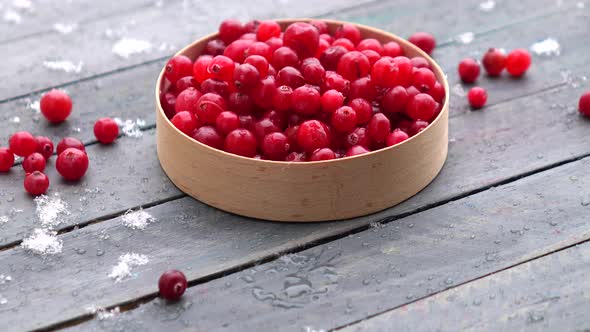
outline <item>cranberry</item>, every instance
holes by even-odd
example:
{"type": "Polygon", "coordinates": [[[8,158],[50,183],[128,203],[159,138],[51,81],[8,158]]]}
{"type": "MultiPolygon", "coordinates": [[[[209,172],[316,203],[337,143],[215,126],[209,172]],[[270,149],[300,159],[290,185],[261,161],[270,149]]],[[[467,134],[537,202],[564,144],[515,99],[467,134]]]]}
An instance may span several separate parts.
{"type": "Polygon", "coordinates": [[[474,87],[469,90],[467,97],[470,105],[475,109],[477,109],[482,108],[485,104],[487,100],[487,94],[486,90],[480,87],[474,87]]]}
{"type": "Polygon", "coordinates": [[[276,110],[269,110],[264,113],[261,118],[266,118],[271,120],[274,124],[282,129],[286,127],[288,121],[287,118],[288,114],[284,112],[280,112],[276,110]]]}
{"type": "Polygon", "coordinates": [[[206,93],[212,93],[220,95],[224,98],[228,98],[230,91],[230,87],[228,82],[223,81],[211,78],[202,82],[201,87],[201,93],[205,94],[206,93]]]}
{"type": "Polygon", "coordinates": [[[307,23],[297,22],[288,26],[284,33],[283,39],[285,46],[289,47],[295,51],[301,58],[306,58],[315,55],[319,44],[319,32],[315,27],[307,23]]]}
{"type": "Polygon", "coordinates": [[[428,60],[423,57],[419,56],[417,56],[410,59],[411,63],[414,68],[426,68],[431,69],[430,62],[429,64],[428,60]]]}
{"type": "Polygon", "coordinates": [[[27,132],[21,131],[22,132],[17,132],[10,137],[9,142],[10,149],[15,155],[25,157],[37,151],[37,143],[35,139],[31,134],[27,132]]]}
{"type": "Polygon", "coordinates": [[[321,108],[323,112],[329,113],[333,113],[339,108],[343,106],[344,102],[344,97],[342,93],[336,90],[332,89],[325,92],[321,97],[321,108]]]}
{"type": "Polygon", "coordinates": [[[432,89],[427,93],[432,96],[435,101],[441,104],[445,96],[445,91],[442,85],[438,82],[436,82],[432,89]]]}
{"type": "Polygon", "coordinates": [[[305,162],[306,160],[306,158],[305,153],[294,152],[290,152],[285,159],[285,161],[290,162],[305,162]]]}
{"type": "Polygon", "coordinates": [[[283,40],[279,37],[273,37],[267,40],[266,39],[266,44],[269,45],[271,54],[275,54],[273,53],[279,48],[283,46],[283,40]]]}
{"type": "Polygon", "coordinates": [[[331,71],[327,71],[325,75],[324,82],[323,90],[328,90],[332,89],[336,90],[340,92],[344,95],[347,96],[350,91],[350,81],[345,79],[339,74],[335,72],[331,71]]]}
{"type": "Polygon", "coordinates": [[[239,38],[241,40],[249,40],[255,42],[257,41],[256,34],[254,33],[246,33],[239,38]]]}
{"type": "Polygon", "coordinates": [[[235,92],[230,94],[227,101],[227,105],[228,109],[233,111],[240,115],[246,115],[251,114],[254,107],[253,102],[249,95],[245,94],[241,92],[235,92]]]}
{"type": "Polygon", "coordinates": [[[269,20],[267,21],[261,21],[256,31],[256,36],[259,41],[266,41],[273,37],[279,37],[281,34],[281,26],[275,21],[269,20]]]}
{"type": "Polygon", "coordinates": [[[198,84],[194,78],[193,76],[185,76],[176,81],[175,86],[175,91],[179,93],[190,87],[196,87],[198,84]]]}
{"type": "Polygon", "coordinates": [[[383,50],[382,55],[384,56],[388,56],[393,58],[404,55],[404,53],[401,47],[398,42],[392,41],[383,45],[383,50]]]}
{"type": "Polygon", "coordinates": [[[309,84],[320,85],[323,81],[325,73],[325,70],[318,59],[311,57],[313,58],[308,58],[302,61],[301,66],[301,72],[305,81],[309,84]]]}
{"type": "Polygon", "coordinates": [[[217,116],[216,123],[216,128],[221,134],[225,135],[234,130],[240,127],[240,123],[238,115],[236,113],[229,111],[224,111],[217,116]]]}
{"type": "Polygon", "coordinates": [[[260,21],[256,20],[252,20],[243,25],[244,31],[248,33],[255,33],[258,28],[260,21]]]}
{"type": "Polygon", "coordinates": [[[269,65],[268,61],[264,57],[257,55],[250,55],[244,60],[244,64],[249,64],[253,66],[258,70],[260,78],[261,77],[262,78],[266,77],[268,73],[269,65]]]}
{"type": "Polygon", "coordinates": [[[175,105],[175,109],[176,113],[183,112],[181,111],[197,112],[199,99],[202,97],[202,93],[195,88],[188,88],[179,94],[176,99],[175,105]]]}
{"type": "Polygon", "coordinates": [[[511,51],[508,55],[506,59],[506,69],[510,75],[515,77],[519,77],[525,74],[531,63],[531,56],[527,50],[523,49],[518,49],[511,51]]]}
{"type": "Polygon", "coordinates": [[[247,129],[240,128],[236,129],[228,134],[225,140],[225,151],[231,153],[242,156],[247,157],[255,157],[257,150],[257,144],[255,136],[247,129]]]}
{"type": "Polygon", "coordinates": [[[428,92],[433,89],[436,82],[437,82],[436,78],[434,74],[430,69],[424,68],[418,68],[413,71],[412,79],[412,83],[419,91],[424,92],[428,92]]]}
{"type": "Polygon", "coordinates": [[[321,20],[313,20],[308,23],[310,24],[317,29],[319,34],[327,34],[328,32],[328,26],[326,22],[321,20]]]}
{"type": "Polygon", "coordinates": [[[345,155],[346,157],[350,157],[364,154],[370,152],[368,149],[360,145],[357,145],[350,147],[347,151],[345,155]]]}
{"type": "Polygon", "coordinates": [[[22,164],[23,168],[26,173],[31,173],[35,171],[40,171],[40,172],[44,171],[44,170],[46,166],[46,161],[42,154],[41,154],[37,152],[31,154],[24,159],[22,164]]]}
{"type": "Polygon", "coordinates": [[[319,58],[324,51],[331,47],[331,42],[330,44],[327,40],[320,38],[317,51],[316,50],[315,58],[319,58]]]}
{"type": "Polygon", "coordinates": [[[427,54],[431,54],[434,49],[436,45],[436,42],[434,38],[431,34],[424,32],[416,32],[408,38],[408,42],[409,41],[420,48],[421,49],[427,54]]]}
{"type": "Polygon", "coordinates": [[[219,37],[225,44],[229,44],[237,39],[246,32],[242,24],[238,20],[232,19],[226,19],[220,24],[219,29],[219,37]]]}
{"type": "Polygon", "coordinates": [[[254,133],[257,139],[262,140],[267,134],[275,132],[280,132],[281,128],[271,120],[267,118],[262,118],[254,124],[254,133]]]}
{"type": "Polygon", "coordinates": [[[436,111],[438,105],[430,95],[422,93],[419,93],[410,100],[406,108],[406,112],[409,117],[415,120],[419,119],[429,121],[434,115],[436,111]]]}
{"type": "Polygon", "coordinates": [[[352,81],[365,76],[369,74],[371,67],[370,63],[368,59],[365,55],[358,51],[353,51],[345,54],[339,60],[337,68],[337,72],[346,79],[352,81]]]}
{"type": "Polygon", "coordinates": [[[379,41],[373,38],[366,38],[368,39],[361,40],[355,48],[359,51],[367,50],[371,50],[376,52],[380,54],[383,52],[383,47],[379,41]]]}
{"type": "Polygon", "coordinates": [[[254,130],[254,125],[256,121],[254,117],[251,115],[240,115],[239,118],[241,127],[249,130],[252,131],[254,130]]]}
{"type": "Polygon", "coordinates": [[[195,79],[199,84],[208,79],[212,77],[212,74],[208,72],[208,68],[212,61],[213,61],[213,57],[209,55],[200,55],[196,60],[193,66],[193,75],[195,79]]]}
{"type": "Polygon", "coordinates": [[[386,145],[388,146],[392,146],[402,142],[408,139],[409,137],[407,133],[399,129],[396,129],[386,137],[386,145]]]}
{"type": "Polygon", "coordinates": [[[14,165],[14,161],[15,159],[14,155],[10,149],[5,147],[0,147],[0,172],[8,172],[13,165],[14,165]]]}
{"type": "MultiPolygon", "coordinates": [[[[273,102],[274,108],[278,111],[286,112],[291,108],[292,102],[292,97],[293,91],[291,87],[286,85],[283,85],[278,88],[273,97],[273,102]]],[[[289,66],[285,68],[290,68],[289,66]]]]}
{"type": "Polygon", "coordinates": [[[235,62],[239,63],[243,63],[245,58],[246,58],[245,53],[247,49],[254,41],[250,40],[236,40],[227,46],[224,51],[223,55],[230,58],[235,62]]]}
{"type": "Polygon", "coordinates": [[[178,55],[171,58],[167,63],[165,67],[164,76],[170,83],[175,84],[177,80],[183,77],[193,75],[193,64],[190,58],[183,55],[178,55]]]}
{"type": "Polygon", "coordinates": [[[218,39],[213,39],[215,40],[210,40],[206,45],[204,51],[205,54],[213,56],[219,55],[223,55],[225,48],[225,44],[222,40],[218,39]]]}
{"type": "Polygon", "coordinates": [[[253,98],[255,104],[259,107],[266,109],[271,109],[273,106],[273,98],[276,91],[276,85],[275,80],[272,76],[268,76],[260,81],[257,86],[253,89],[251,97],[253,98]]]}
{"type": "Polygon", "coordinates": [[[391,130],[390,120],[382,113],[374,114],[369,123],[367,128],[367,132],[372,141],[376,143],[381,143],[385,141],[391,130]]]}
{"type": "Polygon", "coordinates": [[[354,51],[355,49],[355,45],[349,39],[343,38],[339,38],[335,40],[334,41],[331,45],[334,46],[340,46],[344,48],[347,52],[354,51]]]}
{"type": "Polygon", "coordinates": [[[588,91],[581,96],[579,100],[578,106],[579,108],[579,112],[584,115],[590,117],[590,91],[588,91]]]}
{"type": "Polygon", "coordinates": [[[260,78],[260,75],[257,69],[253,65],[247,64],[240,64],[235,68],[234,75],[234,81],[237,88],[241,90],[247,90],[255,86],[258,82],[260,78]]]}
{"type": "Polygon", "coordinates": [[[386,113],[401,113],[405,112],[408,102],[410,98],[405,88],[401,86],[397,86],[390,89],[383,95],[381,102],[382,111],[386,113]]]}
{"type": "Polygon", "coordinates": [[[406,91],[408,94],[409,99],[407,100],[410,100],[415,96],[420,93],[421,93],[417,88],[413,86],[410,86],[406,88],[406,91]]]}
{"type": "Polygon", "coordinates": [[[164,111],[165,115],[169,118],[170,118],[176,113],[175,109],[176,97],[173,93],[162,93],[160,96],[160,100],[161,106],[164,111]]]}
{"type": "Polygon", "coordinates": [[[409,134],[410,132],[410,128],[412,124],[412,121],[406,120],[405,119],[400,121],[399,121],[397,125],[398,129],[403,131],[409,134]]]}
{"type": "Polygon", "coordinates": [[[370,144],[370,139],[367,133],[367,129],[363,127],[357,127],[357,128],[352,131],[354,132],[352,132],[346,136],[345,143],[345,147],[349,148],[353,146],[358,145],[368,148],[370,144]]]}
{"type": "Polygon", "coordinates": [[[42,136],[36,136],[35,139],[37,143],[37,152],[41,153],[46,160],[50,158],[53,153],[54,149],[54,147],[53,143],[48,137],[42,136]]]}
{"type": "Polygon", "coordinates": [[[185,291],[187,287],[187,281],[185,275],[181,272],[177,270],[168,270],[160,276],[158,284],[160,295],[163,298],[170,301],[175,301],[181,298],[185,291]]]}
{"type": "Polygon", "coordinates": [[[297,140],[297,134],[299,129],[299,125],[293,125],[295,126],[290,126],[285,129],[284,133],[288,140],[289,145],[291,151],[301,151],[301,147],[298,145],[297,140]]]}
{"type": "Polygon", "coordinates": [[[36,170],[32,172],[27,174],[24,181],[24,187],[26,191],[30,194],[34,196],[38,196],[46,193],[50,183],[48,177],[40,171],[36,170]]]}
{"type": "Polygon", "coordinates": [[[316,150],[311,154],[310,161],[319,161],[336,159],[336,155],[331,148],[322,148],[316,150]]]}
{"type": "Polygon", "coordinates": [[[212,76],[213,78],[224,81],[229,82],[233,77],[234,72],[235,68],[235,64],[233,60],[225,55],[219,55],[214,57],[208,67],[208,71],[212,76]]]}
{"type": "Polygon", "coordinates": [[[266,135],[263,139],[261,144],[261,148],[263,155],[267,158],[271,160],[275,160],[279,161],[284,159],[287,155],[289,150],[289,146],[288,139],[283,133],[279,132],[274,132],[266,135]]]}
{"type": "MultiPolygon", "coordinates": [[[[86,153],[76,148],[66,148],[63,152],[59,153],[56,163],[56,168],[59,174],[67,180],[73,181],[78,180],[83,177],[86,172],[88,168],[89,162],[88,157],[86,153]]],[[[59,145],[58,148],[59,151],[59,145]]]]}
{"type": "Polygon", "coordinates": [[[357,119],[356,112],[351,107],[347,106],[343,106],[335,111],[332,115],[332,120],[331,122],[333,127],[338,131],[346,133],[351,131],[356,128],[357,123],[357,119]]]}
{"type": "Polygon", "coordinates": [[[111,118],[101,118],[96,121],[94,125],[93,131],[95,136],[98,141],[104,144],[109,144],[115,141],[119,134],[119,128],[116,122],[111,118]]]}
{"type": "Polygon", "coordinates": [[[308,86],[303,86],[294,90],[292,96],[292,107],[294,112],[299,113],[305,115],[312,115],[318,113],[320,109],[321,105],[321,97],[319,92],[315,89],[308,86]]]}
{"type": "Polygon", "coordinates": [[[402,56],[394,58],[384,57],[376,62],[372,68],[371,77],[375,84],[382,87],[393,87],[399,85],[408,86],[412,77],[412,66],[410,60],[407,58],[402,56]]]}
{"type": "Polygon", "coordinates": [[[358,79],[352,82],[350,86],[350,92],[348,97],[352,99],[357,98],[361,98],[365,99],[370,102],[371,102],[375,99],[377,95],[377,91],[370,77],[366,76],[358,79]]]}
{"type": "Polygon", "coordinates": [[[192,134],[192,138],[199,142],[209,146],[218,149],[222,149],[224,140],[223,138],[214,127],[210,126],[202,126],[195,130],[192,134]]]}
{"type": "Polygon", "coordinates": [[[65,137],[59,142],[58,142],[56,151],[58,156],[64,151],[69,148],[72,148],[77,149],[85,153],[86,153],[84,144],[78,139],[73,137],[65,137]]]}
{"type": "Polygon", "coordinates": [[[499,76],[504,69],[506,65],[506,56],[500,49],[490,48],[484,55],[482,59],[482,64],[488,75],[494,77],[499,76]]]}
{"type": "Polygon", "coordinates": [[[320,33],[320,39],[323,40],[327,41],[330,44],[332,44],[334,40],[334,39],[330,34],[326,33],[322,33],[321,35],[320,33]]]}
{"type": "Polygon", "coordinates": [[[297,141],[299,146],[309,153],[311,153],[317,149],[329,147],[330,143],[330,135],[327,129],[320,121],[316,120],[309,120],[302,123],[299,128],[297,135],[297,141]]]}
{"type": "Polygon", "coordinates": [[[413,136],[417,134],[427,128],[429,124],[427,121],[419,120],[413,121],[409,129],[410,135],[413,136]]]}
{"type": "Polygon", "coordinates": [[[338,46],[332,46],[327,49],[321,54],[320,59],[321,64],[325,69],[327,71],[336,71],[339,61],[342,56],[348,52],[346,48],[336,45],[338,46]]]}
{"type": "Polygon", "coordinates": [[[274,67],[279,70],[286,66],[299,67],[299,58],[296,52],[292,49],[288,47],[284,46],[275,50],[273,54],[271,62],[274,67]]]}
{"type": "Polygon", "coordinates": [[[469,84],[475,82],[478,77],[480,73],[480,69],[479,65],[475,59],[469,58],[465,58],[459,63],[458,70],[459,76],[462,81],[469,84]]]}
{"type": "Polygon", "coordinates": [[[218,115],[223,111],[227,110],[227,105],[223,97],[213,93],[206,93],[200,97],[197,103],[196,115],[201,122],[208,124],[214,124],[218,115]]]}
{"type": "Polygon", "coordinates": [[[278,85],[285,85],[289,86],[294,89],[304,85],[305,81],[303,76],[300,71],[292,67],[288,66],[281,69],[277,74],[276,81],[278,85]]]}
{"type": "Polygon", "coordinates": [[[359,29],[354,25],[349,23],[345,23],[340,26],[337,29],[334,36],[336,38],[345,38],[349,40],[355,45],[356,45],[360,42],[361,38],[361,34],[359,29]]]}
{"type": "Polygon", "coordinates": [[[171,121],[174,126],[183,133],[187,135],[191,135],[198,125],[198,121],[194,113],[186,111],[183,111],[178,113],[173,117],[171,121]]]}
{"type": "Polygon", "coordinates": [[[50,91],[43,95],[40,101],[40,108],[42,113],[49,122],[56,123],[60,123],[66,120],[71,113],[72,107],[72,102],[69,96],[65,92],[55,89],[50,91]]]}
{"type": "Polygon", "coordinates": [[[258,55],[262,56],[268,60],[270,60],[272,57],[273,52],[268,44],[264,42],[257,41],[257,42],[252,43],[245,52],[245,57],[252,55],[258,55]]]}
{"type": "Polygon", "coordinates": [[[366,100],[362,98],[357,98],[350,101],[348,105],[349,106],[354,109],[357,116],[357,120],[358,124],[365,124],[369,122],[373,115],[373,109],[371,104],[366,100]]]}
{"type": "Polygon", "coordinates": [[[372,67],[376,61],[377,62],[381,57],[381,55],[375,51],[371,50],[364,50],[360,52],[365,55],[369,61],[369,62],[371,66],[372,67]]]}

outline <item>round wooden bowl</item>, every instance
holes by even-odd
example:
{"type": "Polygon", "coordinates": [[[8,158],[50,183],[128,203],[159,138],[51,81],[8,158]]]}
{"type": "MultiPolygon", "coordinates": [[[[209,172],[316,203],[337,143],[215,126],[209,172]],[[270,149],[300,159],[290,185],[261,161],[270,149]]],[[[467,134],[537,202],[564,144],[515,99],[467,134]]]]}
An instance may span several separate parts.
{"type": "MultiPolygon", "coordinates": [[[[429,184],[441,170],[447,156],[449,87],[445,76],[439,66],[426,54],[408,41],[390,33],[358,24],[364,38],[374,38],[382,42],[395,41],[400,44],[408,57],[421,56],[428,59],[436,76],[445,87],[445,101],[439,116],[423,131],[400,144],[358,156],[328,161],[291,163],[252,159],[231,154],[212,148],[194,140],[174,127],[165,114],[159,103],[160,90],[165,89],[162,69],[156,85],[157,151],[162,168],[176,186],[185,193],[205,203],[223,210],[245,216],[276,221],[307,222],[339,220],[366,215],[391,207],[413,196],[429,184]]],[[[215,37],[215,33],[196,41],[178,52],[194,60],[201,52],[207,42],[215,37]]],[[[309,19],[287,19],[278,21],[283,28],[296,21],[309,21],[309,19]]],[[[331,32],[344,22],[326,20],[331,32]]]]}

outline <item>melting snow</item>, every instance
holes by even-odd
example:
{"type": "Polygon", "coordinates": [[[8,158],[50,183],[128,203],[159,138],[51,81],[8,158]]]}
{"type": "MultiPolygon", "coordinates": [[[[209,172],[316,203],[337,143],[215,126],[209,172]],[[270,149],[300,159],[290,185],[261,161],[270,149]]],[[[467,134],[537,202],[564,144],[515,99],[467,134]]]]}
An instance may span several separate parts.
{"type": "Polygon", "coordinates": [[[494,9],[496,4],[494,0],[488,0],[479,4],[479,6],[480,10],[488,12],[494,9]]]}
{"type": "Polygon", "coordinates": [[[534,54],[544,56],[560,55],[560,45],[556,39],[550,37],[546,39],[533,44],[531,47],[531,50],[534,54]]]}
{"type": "Polygon", "coordinates": [[[67,204],[61,199],[57,193],[52,197],[42,195],[38,197],[34,200],[36,204],[36,212],[41,224],[45,227],[53,228],[63,222],[62,216],[70,214],[67,204]]]}
{"type": "Polygon", "coordinates": [[[456,38],[456,40],[463,44],[470,44],[474,39],[474,33],[472,32],[464,32],[466,33],[459,34],[456,38]]]}
{"type": "Polygon", "coordinates": [[[96,305],[92,305],[87,307],[86,306],[86,311],[91,314],[96,315],[96,316],[99,320],[103,320],[112,318],[120,314],[120,308],[116,307],[110,310],[108,310],[104,308],[95,306],[96,305]]]}
{"type": "Polygon", "coordinates": [[[58,60],[56,61],[43,61],[43,66],[51,70],[58,71],[63,71],[67,73],[80,73],[82,69],[83,65],[83,61],[79,61],[76,65],[72,61],[66,60],[58,60]]]}
{"type": "Polygon", "coordinates": [[[30,101],[29,99],[27,106],[29,108],[37,113],[41,112],[40,111],[40,100],[30,101]]]}
{"type": "Polygon", "coordinates": [[[8,302],[6,298],[2,297],[2,295],[0,295],[0,305],[3,305],[7,303],[8,302]]]}
{"type": "Polygon", "coordinates": [[[24,249],[31,251],[31,252],[43,255],[52,255],[57,254],[62,252],[63,244],[61,240],[57,238],[55,231],[51,231],[46,229],[35,229],[32,235],[24,239],[21,245],[24,249]]]}
{"type": "Polygon", "coordinates": [[[9,220],[7,216],[3,215],[4,216],[0,216],[0,226],[8,222],[8,220],[9,220]]]}
{"type": "Polygon", "coordinates": [[[120,256],[118,262],[118,264],[113,267],[111,272],[108,276],[118,282],[122,281],[131,275],[131,271],[133,267],[140,266],[147,264],[149,260],[147,256],[141,254],[131,253],[127,253],[120,256]]]}
{"type": "Polygon", "coordinates": [[[11,118],[10,117],[9,122],[17,124],[21,122],[20,117],[16,116],[15,116],[11,118]]]}
{"type": "Polygon", "coordinates": [[[10,275],[6,275],[0,274],[0,284],[2,284],[12,281],[12,277],[10,275]]]}
{"type": "Polygon", "coordinates": [[[69,23],[56,23],[53,25],[53,29],[62,34],[68,34],[72,32],[77,28],[77,24],[75,23],[67,24],[69,23]]]}
{"type": "Polygon", "coordinates": [[[139,210],[135,211],[129,210],[123,215],[122,220],[124,225],[129,228],[142,230],[146,228],[148,224],[157,221],[152,215],[140,208],[139,210]]]}
{"type": "Polygon", "coordinates": [[[12,10],[7,10],[4,12],[3,19],[7,22],[16,24],[20,24],[22,21],[22,17],[16,12],[12,10]]]}
{"type": "Polygon", "coordinates": [[[151,50],[152,46],[150,42],[144,40],[140,40],[131,38],[123,38],[114,44],[112,48],[112,52],[118,56],[127,59],[132,55],[147,52],[151,50]]]}
{"type": "Polygon", "coordinates": [[[130,119],[122,120],[121,118],[115,117],[114,119],[121,129],[124,135],[137,138],[142,136],[141,128],[145,126],[146,124],[145,120],[137,119],[134,121],[130,119]]]}

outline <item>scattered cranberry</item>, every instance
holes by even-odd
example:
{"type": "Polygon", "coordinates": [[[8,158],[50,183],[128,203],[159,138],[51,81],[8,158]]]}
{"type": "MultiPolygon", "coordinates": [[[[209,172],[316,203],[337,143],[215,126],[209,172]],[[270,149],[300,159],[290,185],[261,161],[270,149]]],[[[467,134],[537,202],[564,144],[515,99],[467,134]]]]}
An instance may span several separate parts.
{"type": "Polygon", "coordinates": [[[249,130],[245,129],[236,129],[229,133],[225,139],[225,151],[238,155],[246,157],[255,157],[257,150],[257,142],[255,136],[249,130]]]}
{"type": "Polygon", "coordinates": [[[486,90],[480,87],[474,87],[469,90],[469,91],[467,95],[468,100],[470,104],[474,109],[478,109],[483,107],[485,104],[487,100],[487,94],[486,90]]]}
{"type": "Polygon", "coordinates": [[[73,181],[78,180],[83,177],[87,170],[88,169],[89,161],[88,157],[85,152],[75,148],[66,148],[63,152],[59,153],[56,163],[56,168],[59,174],[67,180],[73,181]]]}
{"type": "Polygon", "coordinates": [[[119,132],[119,128],[117,124],[113,119],[109,118],[101,118],[95,122],[94,129],[94,134],[98,141],[104,144],[109,144],[113,142],[117,139],[119,132]]]}
{"type": "Polygon", "coordinates": [[[246,32],[243,25],[237,20],[233,19],[226,19],[220,24],[219,29],[219,38],[227,45],[236,40],[242,35],[246,32]]]}
{"type": "Polygon", "coordinates": [[[519,77],[525,74],[531,63],[531,56],[527,50],[523,49],[517,49],[510,52],[506,58],[506,69],[510,75],[515,77],[519,77]]]}
{"type": "Polygon", "coordinates": [[[187,287],[187,280],[184,274],[177,270],[168,270],[160,276],[158,284],[160,295],[163,298],[170,301],[176,301],[180,299],[184,293],[187,287]]]}
{"type": "Polygon", "coordinates": [[[475,59],[469,58],[465,58],[459,63],[458,70],[459,75],[461,80],[465,83],[469,84],[475,82],[479,75],[480,69],[479,65],[475,59]]]}
{"type": "Polygon", "coordinates": [[[210,126],[203,126],[195,130],[192,134],[192,138],[199,142],[214,148],[219,149],[223,147],[224,140],[223,138],[214,127],[210,126]]]}
{"type": "Polygon", "coordinates": [[[25,157],[37,151],[37,142],[33,136],[30,133],[21,131],[22,132],[17,132],[10,137],[9,142],[10,149],[14,154],[18,156],[25,157]]]}
{"type": "Polygon", "coordinates": [[[58,156],[64,151],[69,148],[74,148],[79,150],[85,153],[85,147],[84,145],[79,139],[71,137],[65,137],[58,143],[57,148],[57,154],[58,156]]]}
{"type": "Polygon", "coordinates": [[[287,28],[284,33],[283,39],[285,46],[289,47],[295,51],[302,58],[306,58],[315,55],[319,44],[319,32],[315,27],[307,23],[297,22],[290,25],[287,28]]]}
{"type": "Polygon", "coordinates": [[[588,91],[581,96],[579,100],[578,107],[579,105],[579,112],[584,115],[588,117],[590,117],[590,91],[588,91]]]}
{"type": "Polygon", "coordinates": [[[34,196],[38,196],[46,193],[50,183],[48,178],[45,174],[40,171],[36,170],[31,173],[27,173],[24,180],[24,187],[26,191],[30,194],[34,196]]]}
{"type": "Polygon", "coordinates": [[[171,121],[174,126],[182,132],[187,135],[191,135],[193,131],[197,128],[198,122],[193,112],[183,111],[178,113],[173,117],[171,121]]]}
{"type": "Polygon", "coordinates": [[[35,152],[39,152],[46,160],[50,158],[53,153],[54,149],[54,147],[53,143],[48,137],[42,136],[36,136],[35,139],[37,143],[37,151],[35,152]]]}
{"type": "Polygon", "coordinates": [[[402,142],[408,139],[409,137],[407,133],[399,129],[396,129],[386,137],[386,145],[388,146],[392,146],[402,142]]]}
{"type": "Polygon", "coordinates": [[[482,64],[484,68],[489,76],[494,77],[499,76],[504,69],[506,65],[506,55],[501,50],[494,48],[490,48],[484,55],[482,59],[482,64]]]}
{"type": "Polygon", "coordinates": [[[408,38],[408,42],[409,41],[420,48],[421,49],[427,54],[431,54],[434,49],[436,45],[436,42],[434,38],[431,34],[424,32],[416,32],[408,38]]]}
{"type": "Polygon", "coordinates": [[[65,92],[55,89],[50,91],[43,95],[40,101],[40,108],[42,113],[49,122],[56,123],[60,123],[66,120],[71,113],[72,107],[72,102],[69,96],[65,92]]]}
{"type": "Polygon", "coordinates": [[[5,147],[0,147],[0,172],[8,172],[13,165],[14,165],[14,161],[15,159],[14,155],[10,149],[5,147]]]}
{"type": "Polygon", "coordinates": [[[35,152],[26,157],[23,161],[22,165],[25,172],[26,173],[31,173],[35,171],[39,171],[42,172],[45,170],[46,164],[46,160],[43,155],[37,152],[35,152]]]}
{"type": "Polygon", "coordinates": [[[175,84],[177,80],[183,77],[193,75],[193,64],[191,60],[187,57],[183,55],[177,55],[170,59],[166,65],[164,73],[164,77],[173,84],[175,84]]]}

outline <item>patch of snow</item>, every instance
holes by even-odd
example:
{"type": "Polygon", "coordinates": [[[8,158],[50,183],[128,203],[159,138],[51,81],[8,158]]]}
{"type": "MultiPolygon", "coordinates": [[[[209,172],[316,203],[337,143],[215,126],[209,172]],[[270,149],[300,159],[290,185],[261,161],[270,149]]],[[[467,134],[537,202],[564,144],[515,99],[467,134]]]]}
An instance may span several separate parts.
{"type": "Polygon", "coordinates": [[[63,248],[63,241],[57,238],[57,232],[45,229],[38,229],[33,230],[33,234],[26,238],[22,241],[21,246],[25,249],[34,253],[42,255],[53,255],[61,253],[63,248]]]}
{"type": "Polygon", "coordinates": [[[15,24],[19,24],[22,22],[22,18],[20,14],[15,11],[8,9],[10,10],[6,10],[3,15],[3,20],[7,22],[15,24]]]}
{"type": "Polygon", "coordinates": [[[134,121],[131,119],[127,119],[123,121],[120,117],[115,117],[114,120],[119,126],[124,135],[131,137],[137,138],[142,136],[141,128],[145,126],[146,124],[145,120],[137,119],[134,121]]]}
{"type": "Polygon", "coordinates": [[[461,84],[457,84],[451,88],[452,92],[456,95],[460,97],[465,97],[467,94],[464,89],[462,85],[461,84]]]}
{"type": "Polygon", "coordinates": [[[494,0],[486,0],[488,1],[481,2],[479,5],[479,9],[482,11],[488,12],[493,10],[494,9],[496,4],[494,0]]]}
{"type": "Polygon", "coordinates": [[[54,61],[43,61],[43,66],[49,69],[50,70],[59,71],[63,71],[67,73],[80,73],[82,69],[83,65],[83,61],[80,61],[76,64],[71,61],[67,60],[58,60],[54,61]]]}
{"type": "Polygon", "coordinates": [[[20,123],[21,119],[20,121],[20,117],[16,116],[15,116],[11,118],[10,117],[9,122],[17,124],[20,123]]]}
{"type": "Polygon", "coordinates": [[[120,256],[117,264],[113,267],[111,272],[108,276],[118,282],[122,281],[131,275],[132,268],[139,266],[146,265],[149,261],[148,257],[144,255],[135,253],[126,253],[120,256]]]}
{"type": "Polygon", "coordinates": [[[474,36],[475,37],[473,32],[464,32],[466,33],[459,34],[456,38],[456,40],[463,44],[469,44],[474,40],[474,36]]]}
{"type": "Polygon", "coordinates": [[[13,0],[12,4],[13,6],[14,7],[19,9],[32,10],[32,2],[29,0],[13,0]]]}
{"type": "Polygon", "coordinates": [[[56,23],[53,25],[53,29],[58,32],[62,34],[68,34],[72,32],[77,28],[77,24],[75,23],[56,23]]]}
{"type": "Polygon", "coordinates": [[[112,48],[112,52],[118,56],[122,58],[128,59],[132,55],[147,52],[151,50],[152,46],[150,42],[143,40],[136,39],[132,38],[122,38],[114,44],[112,48]]]}
{"type": "Polygon", "coordinates": [[[66,203],[62,200],[57,193],[53,197],[42,195],[35,198],[34,200],[36,204],[36,212],[39,220],[44,227],[52,228],[58,225],[63,222],[62,216],[71,214],[66,203]]]}
{"type": "Polygon", "coordinates": [[[3,305],[7,303],[9,301],[0,294],[0,305],[3,305]]]}
{"type": "Polygon", "coordinates": [[[10,275],[6,275],[0,274],[0,284],[4,284],[8,282],[12,281],[12,277],[10,275]]]}
{"type": "Polygon", "coordinates": [[[0,216],[0,225],[2,225],[8,222],[9,221],[8,216],[2,215],[4,216],[0,216]]]}
{"type": "Polygon", "coordinates": [[[157,220],[152,215],[140,208],[139,210],[135,211],[129,210],[123,215],[122,220],[124,225],[129,228],[134,229],[144,230],[147,226],[149,224],[157,220]]]}
{"type": "Polygon", "coordinates": [[[27,105],[27,109],[28,108],[32,110],[37,113],[40,113],[40,100],[31,101],[29,100],[27,105]]]}
{"type": "Polygon", "coordinates": [[[85,308],[88,313],[95,315],[99,320],[103,320],[112,318],[120,314],[120,308],[116,307],[110,310],[108,310],[102,307],[98,307],[94,305],[92,305],[85,308]]]}
{"type": "Polygon", "coordinates": [[[560,45],[556,39],[549,37],[544,40],[534,43],[530,48],[533,53],[537,55],[544,56],[551,56],[555,55],[556,56],[560,55],[560,45]]]}

